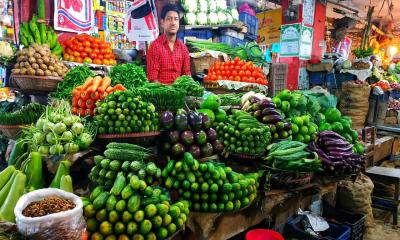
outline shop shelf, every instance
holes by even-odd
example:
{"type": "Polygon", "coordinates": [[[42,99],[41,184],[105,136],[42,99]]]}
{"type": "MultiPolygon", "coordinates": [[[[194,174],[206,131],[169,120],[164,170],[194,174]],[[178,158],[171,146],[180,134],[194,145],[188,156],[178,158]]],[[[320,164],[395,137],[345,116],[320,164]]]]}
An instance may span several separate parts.
{"type": "Polygon", "coordinates": [[[209,39],[213,37],[213,34],[211,30],[203,29],[194,29],[190,30],[183,30],[179,31],[177,37],[182,40],[184,40],[185,37],[194,37],[200,39],[209,39]]]}
{"type": "Polygon", "coordinates": [[[225,43],[231,46],[231,47],[235,47],[240,44],[243,45],[245,45],[245,41],[240,39],[229,36],[222,35],[224,36],[220,36],[220,41],[221,43],[225,43]]]}
{"type": "Polygon", "coordinates": [[[244,12],[239,14],[239,20],[247,25],[248,29],[248,34],[254,38],[258,35],[258,18],[247,13],[244,12]]]}

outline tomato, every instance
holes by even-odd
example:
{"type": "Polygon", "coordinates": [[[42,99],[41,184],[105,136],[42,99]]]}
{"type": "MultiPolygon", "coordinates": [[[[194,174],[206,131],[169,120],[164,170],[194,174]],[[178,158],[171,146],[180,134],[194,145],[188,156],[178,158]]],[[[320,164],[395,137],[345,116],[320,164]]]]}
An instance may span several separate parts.
{"type": "Polygon", "coordinates": [[[85,52],[81,52],[80,55],[83,59],[87,57],[89,55],[85,52]]]}
{"type": "Polygon", "coordinates": [[[74,51],[73,55],[76,57],[79,57],[80,55],[81,54],[77,51],[74,51]]]}
{"type": "Polygon", "coordinates": [[[251,72],[248,70],[245,71],[245,76],[247,77],[251,77],[252,76],[252,72],[251,72]]]}
{"type": "Polygon", "coordinates": [[[107,47],[107,46],[104,42],[100,42],[99,44],[99,48],[104,49],[108,48],[107,47]]]}
{"type": "Polygon", "coordinates": [[[75,61],[75,57],[72,55],[70,55],[69,60],[69,61],[74,62],[75,61]]]}
{"type": "Polygon", "coordinates": [[[63,58],[64,60],[69,61],[70,55],[66,53],[64,53],[63,58]]]}
{"type": "Polygon", "coordinates": [[[225,66],[223,65],[221,65],[220,70],[223,71],[225,70],[225,66]]]}
{"type": "Polygon", "coordinates": [[[77,111],[77,114],[80,116],[85,116],[85,109],[81,108],[80,107],[77,111]]]}
{"type": "Polygon", "coordinates": [[[233,69],[232,74],[234,76],[238,75],[238,73],[235,69],[234,71],[233,69]]]}
{"type": "Polygon", "coordinates": [[[245,72],[241,70],[242,71],[239,71],[238,75],[241,77],[245,76],[245,72]]]}
{"type": "Polygon", "coordinates": [[[78,56],[75,60],[76,62],[81,63],[83,62],[83,59],[82,58],[78,56]]]}
{"type": "Polygon", "coordinates": [[[89,54],[90,58],[94,59],[97,58],[97,54],[92,52],[92,53],[89,54]]]}
{"type": "Polygon", "coordinates": [[[104,58],[105,57],[101,54],[98,54],[97,57],[98,59],[103,60],[104,58]]]}
{"type": "Polygon", "coordinates": [[[263,84],[263,79],[261,78],[257,78],[256,81],[258,83],[263,84]]]}
{"type": "Polygon", "coordinates": [[[212,78],[213,81],[216,81],[217,79],[217,77],[214,73],[211,78],[212,78]]]}
{"type": "Polygon", "coordinates": [[[77,115],[78,111],[79,110],[75,107],[72,107],[72,112],[71,110],[72,114],[77,115]]]}
{"type": "Polygon", "coordinates": [[[242,82],[248,82],[248,78],[249,77],[245,76],[242,78],[242,82]]]}
{"type": "Polygon", "coordinates": [[[224,69],[222,72],[221,70],[221,75],[225,76],[226,75],[226,71],[224,69]]]}
{"type": "Polygon", "coordinates": [[[74,51],[76,51],[78,46],[75,44],[69,47],[74,51]]]}
{"type": "Polygon", "coordinates": [[[102,61],[100,59],[96,58],[95,58],[93,62],[95,64],[101,65],[102,63],[102,61]]]}
{"type": "Polygon", "coordinates": [[[100,52],[99,49],[93,49],[92,51],[97,54],[101,53],[100,52]]]}
{"type": "Polygon", "coordinates": [[[83,52],[84,51],[84,47],[82,46],[78,46],[77,49],[78,52],[83,52]]]}
{"type": "Polygon", "coordinates": [[[228,79],[232,81],[233,81],[235,77],[234,76],[230,76],[228,79]]]}
{"type": "Polygon", "coordinates": [[[109,62],[110,60],[110,65],[114,66],[117,65],[117,61],[114,59],[110,59],[109,62]]]}
{"type": "Polygon", "coordinates": [[[90,48],[91,44],[90,41],[86,40],[83,42],[83,46],[86,48],[90,48]]]}
{"type": "Polygon", "coordinates": [[[87,53],[90,54],[92,51],[93,50],[89,47],[87,47],[83,50],[87,53]]]}
{"type": "Polygon", "coordinates": [[[234,80],[237,81],[241,81],[241,77],[240,76],[236,76],[234,80]]]}
{"type": "Polygon", "coordinates": [[[216,71],[216,75],[221,75],[221,71],[219,69],[216,71]]]}
{"type": "Polygon", "coordinates": [[[226,70],[225,72],[227,76],[231,76],[231,71],[230,70],[226,70]]]}
{"type": "Polygon", "coordinates": [[[84,57],[83,63],[87,64],[91,64],[92,63],[92,59],[88,57],[86,57],[85,59],[84,57]]]}
{"type": "Polygon", "coordinates": [[[235,62],[239,62],[240,60],[240,58],[239,57],[235,57],[234,60],[235,62]]]}
{"type": "Polygon", "coordinates": [[[249,82],[254,83],[255,81],[254,77],[250,77],[249,80],[249,82]]]}
{"type": "Polygon", "coordinates": [[[100,48],[98,47],[100,46],[96,43],[92,43],[91,46],[91,48],[96,49],[100,48]]]}
{"type": "Polygon", "coordinates": [[[108,54],[106,49],[104,49],[100,48],[99,51],[101,54],[108,54]]]}
{"type": "Polygon", "coordinates": [[[104,59],[111,59],[111,54],[104,54],[104,59]]]}
{"type": "Polygon", "coordinates": [[[241,70],[241,66],[237,65],[236,64],[235,69],[236,71],[240,71],[241,70]]]}

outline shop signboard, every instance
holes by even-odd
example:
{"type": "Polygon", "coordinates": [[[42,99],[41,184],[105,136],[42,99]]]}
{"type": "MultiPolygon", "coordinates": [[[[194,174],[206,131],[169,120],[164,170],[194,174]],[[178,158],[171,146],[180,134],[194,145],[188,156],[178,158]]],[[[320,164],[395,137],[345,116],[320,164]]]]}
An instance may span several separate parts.
{"type": "Polygon", "coordinates": [[[92,31],[94,26],[94,21],[93,0],[55,0],[54,3],[55,8],[54,13],[54,29],[57,30],[69,32],[75,32],[79,33],[92,31]]]}
{"type": "Polygon", "coordinates": [[[303,0],[303,23],[308,25],[313,26],[314,22],[315,4],[315,0],[303,0]]]}
{"type": "Polygon", "coordinates": [[[313,29],[309,27],[303,25],[301,29],[300,54],[300,59],[307,60],[311,58],[312,49],[313,39],[313,29]]]}
{"type": "Polygon", "coordinates": [[[260,41],[259,44],[262,45],[269,45],[273,43],[279,43],[280,39],[280,27],[282,23],[282,9],[280,8],[278,9],[271,10],[269,11],[265,11],[257,14],[257,16],[259,23],[259,28],[258,32],[260,37],[260,41]]]}
{"type": "Polygon", "coordinates": [[[157,14],[154,2],[154,0],[136,0],[131,6],[128,10],[125,17],[124,26],[124,32],[127,37],[129,41],[143,42],[144,41],[152,41],[156,39],[159,34],[157,14]]]}
{"type": "Polygon", "coordinates": [[[280,56],[283,57],[298,57],[300,53],[300,48],[301,30],[301,26],[300,22],[295,24],[291,24],[283,25],[281,27],[280,48],[280,56]]]}

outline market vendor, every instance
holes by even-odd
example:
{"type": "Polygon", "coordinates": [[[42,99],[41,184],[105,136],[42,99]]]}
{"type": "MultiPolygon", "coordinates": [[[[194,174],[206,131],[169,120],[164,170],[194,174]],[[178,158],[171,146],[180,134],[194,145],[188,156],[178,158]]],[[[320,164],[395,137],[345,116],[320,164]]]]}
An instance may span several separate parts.
{"type": "Polygon", "coordinates": [[[161,35],[153,42],[151,44],[147,54],[147,76],[150,82],[159,82],[165,84],[172,84],[177,77],[184,75],[191,75],[190,68],[189,52],[185,44],[177,39],[177,33],[179,29],[179,9],[177,5],[168,4],[163,7],[161,14],[161,24],[165,32],[161,35]]]}

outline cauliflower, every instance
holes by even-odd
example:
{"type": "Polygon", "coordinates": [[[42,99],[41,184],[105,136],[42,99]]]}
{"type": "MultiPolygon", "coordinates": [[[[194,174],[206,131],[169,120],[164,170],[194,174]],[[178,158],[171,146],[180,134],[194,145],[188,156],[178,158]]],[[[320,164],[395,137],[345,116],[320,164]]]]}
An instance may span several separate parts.
{"type": "Polygon", "coordinates": [[[207,25],[208,21],[208,17],[206,13],[202,12],[201,12],[197,14],[197,23],[200,25],[207,25]]]}
{"type": "Polygon", "coordinates": [[[233,19],[233,22],[235,22],[239,21],[239,14],[237,10],[238,9],[231,9],[231,15],[233,19]]]}
{"type": "Polygon", "coordinates": [[[218,22],[219,24],[223,24],[225,23],[227,19],[225,13],[220,11],[220,12],[217,13],[218,17],[218,22]]]}
{"type": "Polygon", "coordinates": [[[216,0],[217,10],[225,10],[227,9],[227,5],[226,0],[216,0]]]}
{"type": "Polygon", "coordinates": [[[202,12],[207,13],[208,11],[208,2],[205,0],[199,0],[199,11],[202,12]]]}
{"type": "Polygon", "coordinates": [[[185,12],[190,13],[196,13],[198,11],[198,7],[197,0],[181,0],[181,4],[183,9],[184,9],[185,12]]]}
{"type": "Polygon", "coordinates": [[[209,3],[208,7],[210,12],[216,12],[217,10],[217,2],[214,0],[210,0],[209,3]]]}
{"type": "Polygon", "coordinates": [[[225,13],[226,17],[226,24],[232,24],[233,22],[233,18],[229,10],[228,9],[225,13]]]}
{"type": "Polygon", "coordinates": [[[187,25],[196,25],[197,17],[195,13],[186,13],[184,16],[184,20],[187,25]]]}
{"type": "Polygon", "coordinates": [[[211,12],[208,16],[210,24],[213,25],[217,25],[218,23],[218,14],[214,12],[211,12]]]}

